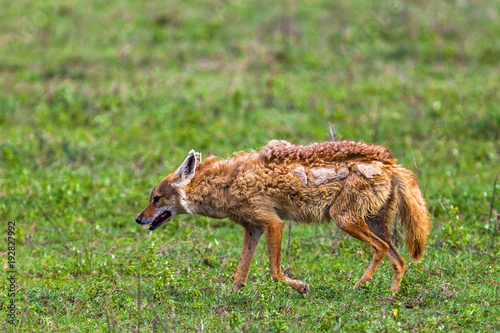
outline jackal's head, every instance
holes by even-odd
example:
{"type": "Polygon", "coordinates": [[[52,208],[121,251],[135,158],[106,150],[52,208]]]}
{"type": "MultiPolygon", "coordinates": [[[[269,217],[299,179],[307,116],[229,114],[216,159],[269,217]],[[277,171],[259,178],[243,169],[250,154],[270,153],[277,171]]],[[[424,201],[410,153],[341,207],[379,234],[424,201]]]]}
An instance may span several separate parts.
{"type": "Polygon", "coordinates": [[[195,175],[196,163],[201,161],[201,155],[193,150],[191,150],[181,166],[173,173],[164,178],[160,182],[152,191],[150,196],[149,203],[137,217],[136,222],[143,225],[150,224],[149,231],[155,230],[165,222],[170,220],[174,216],[185,213],[192,213],[189,208],[186,201],[185,194],[186,187],[195,175]]]}

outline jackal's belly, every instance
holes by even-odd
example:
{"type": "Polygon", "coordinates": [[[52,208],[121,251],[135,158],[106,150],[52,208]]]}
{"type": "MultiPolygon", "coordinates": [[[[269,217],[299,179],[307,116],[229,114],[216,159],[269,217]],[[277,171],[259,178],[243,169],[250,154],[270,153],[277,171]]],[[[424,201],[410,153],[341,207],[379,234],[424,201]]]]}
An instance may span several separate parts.
{"type": "Polygon", "coordinates": [[[291,220],[304,223],[319,222],[327,222],[331,220],[330,215],[330,210],[342,188],[342,183],[332,183],[316,186],[308,186],[300,185],[295,187],[291,186],[278,189],[274,189],[267,192],[274,204],[274,209],[279,217],[284,220],[291,220]]]}
{"type": "Polygon", "coordinates": [[[327,222],[331,220],[329,212],[331,208],[331,205],[326,205],[322,205],[312,206],[303,206],[299,208],[292,207],[288,208],[275,208],[275,210],[280,219],[305,223],[327,222]]]}

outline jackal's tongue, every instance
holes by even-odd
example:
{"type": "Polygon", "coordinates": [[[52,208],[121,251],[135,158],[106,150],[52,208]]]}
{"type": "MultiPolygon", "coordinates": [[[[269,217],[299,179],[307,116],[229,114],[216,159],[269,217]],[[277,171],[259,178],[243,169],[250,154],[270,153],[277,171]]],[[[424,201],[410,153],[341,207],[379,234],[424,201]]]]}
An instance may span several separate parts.
{"type": "Polygon", "coordinates": [[[151,231],[156,229],[167,219],[171,216],[171,212],[169,211],[165,211],[165,212],[158,216],[150,225],[149,230],[151,230],[151,231]]]}
{"type": "Polygon", "coordinates": [[[170,212],[168,211],[166,211],[160,215],[157,219],[158,220],[162,220],[166,218],[170,215],[170,212]]]}

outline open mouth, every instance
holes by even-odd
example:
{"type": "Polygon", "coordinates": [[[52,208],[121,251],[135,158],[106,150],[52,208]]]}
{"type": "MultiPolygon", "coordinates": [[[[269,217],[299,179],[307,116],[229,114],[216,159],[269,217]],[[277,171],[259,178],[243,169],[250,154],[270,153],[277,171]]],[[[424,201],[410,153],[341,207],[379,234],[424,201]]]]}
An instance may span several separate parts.
{"type": "Polygon", "coordinates": [[[161,214],[154,220],[151,223],[149,227],[150,232],[151,231],[155,230],[159,227],[172,216],[172,214],[171,212],[167,210],[161,214]]]}

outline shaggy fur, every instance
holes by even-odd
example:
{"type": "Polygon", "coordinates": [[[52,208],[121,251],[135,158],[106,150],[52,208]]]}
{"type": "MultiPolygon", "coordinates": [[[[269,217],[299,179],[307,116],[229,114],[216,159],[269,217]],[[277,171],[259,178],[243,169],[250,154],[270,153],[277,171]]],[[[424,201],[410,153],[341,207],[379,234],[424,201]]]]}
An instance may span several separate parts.
{"type": "Polygon", "coordinates": [[[216,218],[228,218],[244,227],[245,232],[242,251],[235,275],[233,287],[235,292],[245,286],[252,258],[259,239],[264,233],[268,244],[271,276],[275,281],[286,280],[292,288],[306,296],[310,287],[303,282],[285,277],[281,271],[281,255],[283,220],[292,220],[305,223],[328,222],[333,221],[339,228],[368,245],[374,254],[371,263],[355,287],[360,287],[372,278],[373,274],[384,257],[388,257],[393,273],[391,289],[396,294],[405,270],[406,262],[392,244],[387,224],[392,218],[392,212],[397,209],[406,231],[406,246],[415,261],[421,259],[425,242],[430,226],[429,214],[413,174],[399,165],[387,148],[360,142],[344,141],[317,143],[307,146],[294,145],[286,141],[272,140],[258,152],[241,152],[226,160],[209,157],[202,163],[201,155],[192,151],[177,171],[164,178],[152,192],[149,204],[136,219],[139,224],[151,224],[150,230],[154,230],[177,214],[190,213],[216,218]]]}

